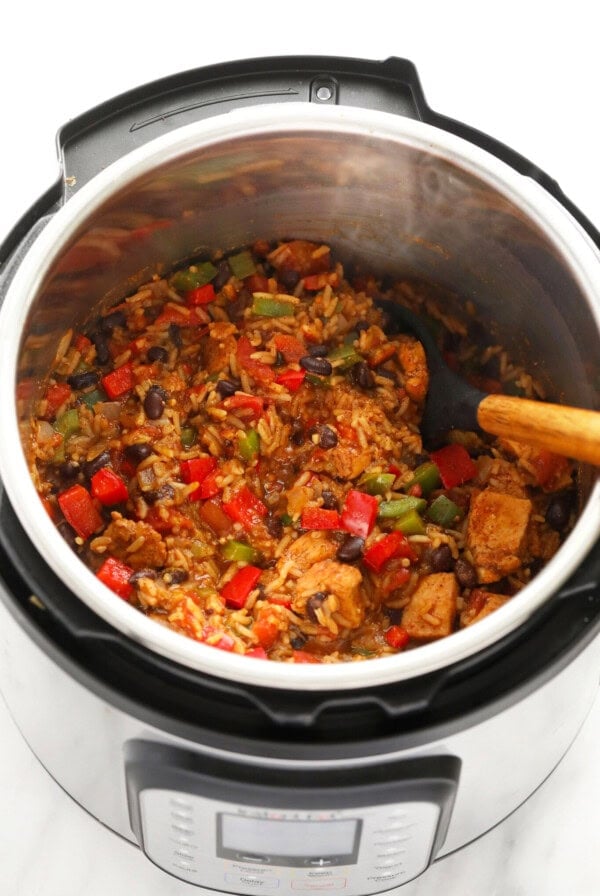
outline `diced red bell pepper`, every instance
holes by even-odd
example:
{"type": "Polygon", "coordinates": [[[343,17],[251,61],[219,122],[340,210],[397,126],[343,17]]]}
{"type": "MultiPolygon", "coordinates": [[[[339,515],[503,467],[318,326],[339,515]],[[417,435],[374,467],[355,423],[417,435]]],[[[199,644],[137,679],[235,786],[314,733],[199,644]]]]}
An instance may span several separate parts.
{"type": "Polygon", "coordinates": [[[241,336],[237,344],[236,357],[239,365],[249,373],[255,379],[264,384],[270,383],[275,379],[275,374],[271,366],[252,358],[251,355],[257,350],[251,343],[247,336],[241,336]]]}
{"type": "Polygon", "coordinates": [[[217,480],[221,476],[221,472],[218,468],[206,476],[201,483],[197,491],[200,499],[205,500],[216,497],[222,489],[217,480]]]}
{"type": "Polygon", "coordinates": [[[438,468],[444,488],[449,489],[460,485],[474,478],[478,473],[477,467],[464,447],[458,444],[450,444],[436,451],[432,452],[430,456],[431,460],[438,468]]]}
{"type": "Polygon", "coordinates": [[[320,663],[320,660],[313,654],[300,650],[293,650],[293,659],[294,663],[313,664],[320,663]]]}
{"type": "Polygon", "coordinates": [[[93,497],[97,498],[103,505],[109,506],[127,501],[129,494],[126,484],[113,470],[108,467],[103,467],[91,477],[91,489],[93,497]]]}
{"type": "MultiPolygon", "coordinates": [[[[208,456],[206,457],[195,458],[181,461],[180,466],[181,478],[187,484],[197,482],[199,487],[187,497],[191,501],[196,501],[204,497],[200,487],[208,475],[217,469],[217,460],[213,457],[208,456]]],[[[206,497],[211,497],[211,495],[206,495],[206,497]]]]}
{"type": "Polygon", "coordinates": [[[115,400],[122,397],[133,389],[135,382],[132,362],[129,362],[114,370],[102,377],[102,386],[110,400],[115,400]]]}
{"type": "Polygon", "coordinates": [[[307,352],[306,348],[300,340],[293,336],[286,334],[277,333],[274,337],[274,343],[277,350],[281,352],[284,358],[287,363],[298,363],[302,357],[306,356],[307,352]]]}
{"type": "Polygon", "coordinates": [[[565,474],[569,467],[569,462],[566,458],[553,453],[545,449],[536,449],[530,459],[531,463],[535,470],[535,474],[537,481],[541,487],[545,489],[549,486],[552,486],[554,479],[558,482],[561,476],[565,474]]]}
{"type": "Polygon", "coordinates": [[[401,649],[407,645],[410,640],[410,636],[406,630],[400,626],[394,625],[389,628],[385,633],[385,639],[389,646],[393,647],[395,649],[401,649]]]}
{"type": "Polygon", "coordinates": [[[175,324],[182,328],[187,328],[198,327],[209,322],[209,318],[205,311],[200,307],[189,308],[185,305],[180,308],[173,304],[168,304],[154,322],[160,326],[175,324]]]}
{"type": "Polygon", "coordinates": [[[99,579],[109,588],[119,596],[125,600],[129,600],[133,591],[133,587],[130,583],[130,578],[134,571],[133,569],[115,557],[108,557],[104,562],[96,574],[99,579]]]}
{"type": "MultiPolygon", "coordinates": [[[[234,638],[229,634],[222,632],[218,640],[209,642],[211,643],[206,646],[209,646],[229,652],[233,651],[235,644],[234,638]]],[[[216,633],[213,627],[207,626],[202,633],[202,639],[206,640],[216,633]]]]}
{"type": "Polygon", "coordinates": [[[248,409],[252,412],[252,416],[257,419],[261,416],[264,410],[265,403],[263,397],[252,395],[245,393],[237,393],[223,400],[223,406],[228,409],[248,409]]]}
{"type": "Polygon", "coordinates": [[[230,581],[227,582],[220,592],[228,607],[234,609],[242,609],[245,605],[249,595],[255,587],[262,573],[261,569],[255,566],[247,565],[238,570],[230,581]]]}
{"type": "Polygon", "coordinates": [[[79,333],[74,337],[73,344],[75,349],[82,355],[92,344],[90,339],[83,334],[79,333]]]}
{"type": "Polygon", "coordinates": [[[243,279],[244,284],[250,293],[259,292],[269,292],[269,286],[268,279],[266,276],[258,274],[253,274],[243,279]]]}
{"type": "Polygon", "coordinates": [[[323,289],[328,285],[335,287],[339,284],[339,275],[335,272],[330,272],[324,273],[310,275],[303,278],[303,285],[306,290],[311,291],[317,291],[323,289]]]}
{"type": "Polygon", "coordinates": [[[89,492],[80,484],[76,484],[58,495],[58,503],[65,518],[68,523],[82,539],[86,539],[102,527],[103,521],[95,505],[89,492]]]}
{"type": "Polygon", "coordinates": [[[277,615],[267,605],[258,611],[257,617],[252,626],[252,631],[258,640],[260,645],[265,649],[269,649],[275,642],[279,634],[279,624],[277,615]]]}
{"type": "Polygon", "coordinates": [[[184,530],[192,531],[195,527],[193,521],[174,507],[164,507],[152,506],[143,518],[145,522],[161,534],[171,532],[176,529],[181,531],[184,530]]]}
{"type": "Polygon", "coordinates": [[[245,529],[249,531],[261,521],[263,517],[267,515],[268,510],[265,504],[244,485],[241,489],[234,494],[230,501],[222,503],[223,509],[228,516],[235,522],[239,522],[245,529]]]}
{"type": "Polygon", "coordinates": [[[264,660],[268,659],[267,653],[263,647],[256,647],[246,651],[245,656],[264,660]]]}
{"type": "Polygon", "coordinates": [[[59,383],[48,386],[45,397],[47,405],[46,417],[54,417],[61,406],[71,397],[72,391],[71,387],[66,383],[59,383]]]}
{"type": "Polygon", "coordinates": [[[355,535],[365,538],[369,535],[375,524],[379,507],[377,498],[357,490],[350,490],[347,495],[341,514],[341,523],[343,528],[355,535]]]}
{"type": "Polygon", "coordinates": [[[336,510],[319,507],[308,507],[302,512],[301,521],[301,528],[311,530],[340,530],[342,527],[342,521],[340,515],[336,510]]]}
{"type": "Polygon", "coordinates": [[[220,503],[220,502],[210,499],[205,501],[200,508],[199,515],[204,522],[220,537],[226,534],[231,530],[232,524],[230,517],[225,514],[220,503]]]}
{"type": "Polygon", "coordinates": [[[355,429],[351,426],[347,424],[337,421],[335,427],[342,438],[354,444],[358,443],[358,437],[355,429]]]}
{"type": "Polygon", "coordinates": [[[306,371],[303,369],[298,370],[288,369],[283,371],[276,377],[275,381],[276,383],[285,387],[291,392],[295,392],[299,390],[306,376],[306,371]]]}
{"type": "Polygon", "coordinates": [[[215,300],[216,294],[212,283],[209,283],[195,288],[185,293],[185,297],[188,307],[192,307],[207,304],[215,300]]]}
{"type": "Polygon", "coordinates": [[[366,565],[375,572],[379,572],[383,567],[387,561],[397,557],[404,557],[414,561],[416,557],[414,550],[404,534],[399,531],[395,531],[386,535],[369,548],[363,556],[363,560],[366,565]]]}

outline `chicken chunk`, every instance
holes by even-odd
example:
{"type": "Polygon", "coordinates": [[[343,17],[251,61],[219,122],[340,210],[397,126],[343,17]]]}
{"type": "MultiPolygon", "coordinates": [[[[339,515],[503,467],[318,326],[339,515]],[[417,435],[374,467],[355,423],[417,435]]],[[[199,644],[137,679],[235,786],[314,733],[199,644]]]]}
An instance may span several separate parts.
{"type": "Polygon", "coordinates": [[[116,557],[134,569],[159,568],[164,566],[167,560],[167,548],[160,534],[150,525],[142,521],[137,521],[121,518],[116,518],[108,526],[100,539],[95,539],[91,544],[92,550],[116,557]],[[107,548],[105,545],[107,537],[110,541],[107,548]],[[103,551],[98,551],[101,544],[103,551]]]}
{"type": "Polygon", "coordinates": [[[404,387],[408,396],[415,402],[423,402],[427,394],[429,382],[429,375],[425,350],[420,342],[409,337],[404,337],[398,340],[398,358],[405,377],[404,387]]]}
{"type": "Polygon", "coordinates": [[[522,562],[522,556],[526,540],[526,534],[532,509],[531,501],[487,489],[479,493],[471,502],[467,534],[467,545],[473,557],[480,583],[491,583],[518,569],[522,562]]]}
{"type": "Polygon", "coordinates": [[[298,579],[292,607],[295,612],[304,614],[308,599],[314,594],[323,593],[334,598],[331,614],[338,625],[345,628],[357,628],[364,620],[365,607],[359,591],[363,576],[357,568],[329,559],[315,564],[298,579]]]}
{"type": "Polygon", "coordinates": [[[286,551],[282,560],[292,560],[295,568],[304,573],[314,565],[331,558],[335,555],[337,549],[330,536],[324,531],[311,531],[302,535],[292,543],[286,551]]]}
{"type": "Polygon", "coordinates": [[[510,599],[507,596],[498,594],[480,589],[474,589],[467,600],[465,606],[460,615],[460,623],[463,628],[484,618],[503,605],[510,599]]]}
{"type": "Polygon", "coordinates": [[[458,583],[453,573],[436,573],[425,576],[419,583],[403,613],[402,620],[402,626],[412,638],[421,639],[435,639],[447,636],[452,632],[457,609],[458,583]]]}
{"type": "Polygon", "coordinates": [[[202,353],[203,366],[209,374],[218,373],[226,371],[229,365],[230,356],[236,352],[237,344],[234,335],[230,334],[219,336],[219,330],[212,330],[209,338],[204,341],[202,353]]]}
{"type": "Polygon", "coordinates": [[[307,469],[316,472],[323,472],[335,478],[346,480],[353,480],[363,473],[371,461],[371,452],[346,441],[341,441],[333,449],[325,450],[318,448],[314,450],[307,464],[307,469]]]}

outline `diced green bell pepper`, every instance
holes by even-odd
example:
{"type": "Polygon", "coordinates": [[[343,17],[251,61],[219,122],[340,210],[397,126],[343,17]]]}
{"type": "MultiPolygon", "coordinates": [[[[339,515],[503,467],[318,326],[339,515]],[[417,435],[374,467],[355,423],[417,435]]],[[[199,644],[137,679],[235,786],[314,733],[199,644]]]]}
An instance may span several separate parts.
{"type": "Polygon", "coordinates": [[[239,453],[243,460],[250,462],[254,459],[259,452],[260,448],[260,437],[257,431],[251,428],[247,433],[240,438],[239,443],[239,453]]]}
{"type": "Polygon", "coordinates": [[[259,553],[251,546],[246,543],[231,539],[222,546],[221,551],[224,558],[228,561],[247,563],[250,564],[255,562],[259,557],[259,553]]]}
{"type": "Polygon", "coordinates": [[[186,292],[211,282],[217,274],[217,268],[209,261],[196,263],[188,268],[178,271],[171,277],[170,284],[173,288],[181,292],[186,292]]]}
{"type": "Polygon", "coordinates": [[[424,523],[418,512],[414,508],[400,517],[395,523],[393,528],[401,532],[405,535],[420,535],[425,534],[426,530],[424,523]]]}
{"type": "Polygon", "coordinates": [[[345,343],[331,350],[327,355],[328,359],[337,370],[345,371],[364,358],[357,352],[352,343],[345,343]]]}
{"type": "Polygon", "coordinates": [[[313,374],[307,373],[305,378],[305,382],[307,382],[314,386],[325,388],[331,388],[329,377],[323,377],[313,374]]]}
{"type": "Polygon", "coordinates": [[[256,273],[257,269],[253,258],[249,251],[243,251],[235,255],[228,257],[227,261],[232,272],[236,278],[243,279],[256,273]]]}
{"type": "Polygon", "coordinates": [[[432,462],[426,462],[418,467],[414,472],[413,478],[403,486],[403,490],[407,491],[412,487],[416,485],[420,486],[422,490],[422,494],[425,496],[429,495],[433,490],[441,485],[441,480],[438,467],[432,462]]]}
{"type": "Polygon", "coordinates": [[[431,521],[444,528],[451,527],[455,522],[463,517],[464,513],[460,507],[444,495],[439,495],[432,503],[427,510],[426,514],[431,521]]]}
{"type": "Polygon", "coordinates": [[[252,311],[254,315],[274,318],[294,315],[295,307],[294,303],[279,299],[268,293],[262,293],[258,292],[253,294],[253,300],[252,311]]]}
{"type": "Polygon", "coordinates": [[[425,499],[411,496],[407,496],[401,498],[382,502],[379,507],[378,516],[381,519],[396,519],[401,517],[413,510],[419,513],[425,509],[427,503],[425,499]]]}
{"type": "Polygon", "coordinates": [[[360,489],[371,495],[380,495],[384,494],[391,489],[396,478],[395,474],[391,473],[379,473],[370,475],[359,483],[360,489]]]}
{"type": "Polygon", "coordinates": [[[185,448],[191,448],[195,443],[198,435],[197,430],[193,427],[184,427],[181,431],[180,437],[182,446],[185,448]]]}
{"type": "Polygon", "coordinates": [[[54,427],[57,432],[61,433],[65,441],[69,439],[74,434],[80,430],[78,409],[72,408],[63,413],[56,421],[54,427]]]}
{"type": "Polygon", "coordinates": [[[95,404],[106,401],[107,399],[106,393],[100,389],[95,389],[90,392],[82,394],[80,398],[80,402],[90,409],[94,407],[95,404]]]}

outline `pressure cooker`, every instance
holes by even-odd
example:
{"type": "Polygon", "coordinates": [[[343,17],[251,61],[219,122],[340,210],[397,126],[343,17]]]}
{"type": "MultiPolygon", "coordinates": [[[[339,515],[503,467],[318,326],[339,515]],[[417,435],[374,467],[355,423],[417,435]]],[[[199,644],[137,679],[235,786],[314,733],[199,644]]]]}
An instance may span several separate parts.
{"type": "Polygon", "coordinates": [[[337,890],[356,896],[393,890],[425,871],[430,863],[466,844],[503,819],[533,792],[565,754],[596,696],[600,658],[600,485],[593,469],[578,469],[578,522],[554,558],[522,591],[491,616],[441,641],[389,657],[353,663],[305,665],[265,662],[217,651],[156,624],[113,595],[72,553],[39,502],[26,465],[28,420],[61,335],[135,290],[143,281],[199,254],[247,245],[255,239],[302,238],[329,242],[343,260],[391,276],[418,276],[451,289],[473,305],[515,357],[551,373],[552,388],[566,404],[597,406],[600,347],[600,234],[548,176],[516,152],[491,138],[428,108],[413,64],[398,58],[382,62],[328,57],[281,57],[222,64],[178,74],[121,95],[68,123],[58,132],[62,176],[17,223],[0,248],[0,403],[4,415],[0,453],[0,685],[18,726],[43,765],[71,796],[105,825],[140,846],[152,863],[208,893],[337,890]]]}

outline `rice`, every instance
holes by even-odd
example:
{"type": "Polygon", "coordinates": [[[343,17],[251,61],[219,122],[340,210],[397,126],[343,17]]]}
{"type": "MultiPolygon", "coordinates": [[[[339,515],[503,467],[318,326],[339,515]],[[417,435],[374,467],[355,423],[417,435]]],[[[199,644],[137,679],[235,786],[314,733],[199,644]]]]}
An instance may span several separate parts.
{"type": "Polygon", "coordinates": [[[411,335],[389,336],[376,297],[393,299],[437,322],[439,344],[472,379],[485,375],[495,388],[543,398],[545,389],[492,338],[482,346],[468,340],[475,309],[468,301],[461,316],[455,297],[430,284],[404,279],[385,289],[371,275],[347,278],[327,245],[294,240],[271,246],[264,244],[227,256],[233,275],[213,293],[199,279],[207,268],[201,262],[144,285],[118,305],[120,322],[104,331],[111,361],[98,364],[93,326],[84,339],[70,329],[60,340],[46,390],[37,407],[31,450],[32,478],[57,526],[103,583],[158,623],[215,648],[283,662],[354,662],[414,648],[474,622],[512,597],[553,554],[573,523],[573,512],[566,509],[560,533],[548,523],[557,501],[567,507],[573,493],[573,471],[569,463],[508,440],[495,440],[473,433],[454,433],[441,454],[425,452],[418,429],[429,379],[426,365],[414,363],[421,349],[411,335]],[[498,509],[495,555],[489,551],[477,511],[490,495],[498,509]],[[459,455],[465,471],[455,483],[443,481],[447,454],[459,455]],[[69,385],[70,376],[85,371],[97,373],[95,384],[81,389],[69,385]],[[438,480],[425,488],[422,468],[437,461],[438,480]],[[517,509],[523,518],[521,531],[501,527],[517,509]],[[145,401],[151,389],[157,390],[156,413],[145,401]],[[256,300],[266,303],[263,317],[253,311],[256,300]]]}

